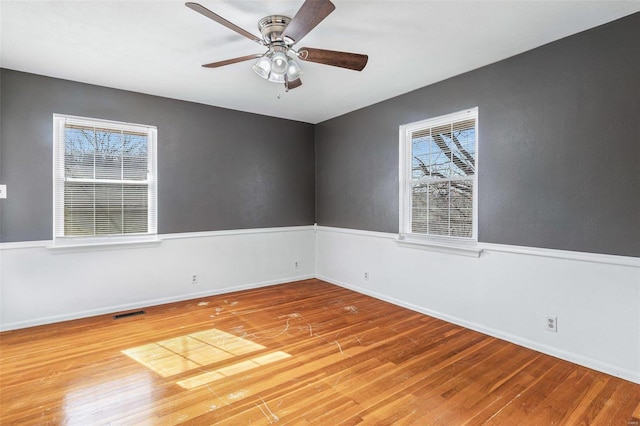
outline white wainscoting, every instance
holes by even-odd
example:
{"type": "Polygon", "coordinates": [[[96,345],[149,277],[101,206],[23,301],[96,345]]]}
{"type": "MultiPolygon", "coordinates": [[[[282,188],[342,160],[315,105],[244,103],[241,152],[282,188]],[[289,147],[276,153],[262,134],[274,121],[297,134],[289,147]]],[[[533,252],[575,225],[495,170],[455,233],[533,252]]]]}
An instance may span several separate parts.
{"type": "Polygon", "coordinates": [[[366,294],[551,355],[635,382],[640,384],[640,259],[634,258],[488,244],[479,244],[483,254],[476,258],[399,246],[396,240],[397,235],[317,226],[316,243],[316,274],[318,278],[366,294]],[[557,333],[545,330],[547,316],[557,316],[557,333]]]}
{"type": "Polygon", "coordinates": [[[635,382],[640,384],[640,259],[633,258],[479,243],[482,253],[478,258],[399,246],[395,234],[322,227],[293,227],[162,235],[156,244],[96,248],[50,249],[51,241],[0,244],[0,330],[9,330],[178,301],[315,277],[551,355],[635,382]],[[558,317],[558,333],[545,331],[546,316],[558,317]],[[190,284],[192,272],[198,274],[198,284],[190,284]]]}
{"type": "Polygon", "coordinates": [[[315,277],[314,226],[293,227],[160,235],[159,243],[132,245],[51,249],[51,241],[16,243],[0,244],[0,330],[8,330],[120,311],[269,285],[315,277]],[[198,284],[191,284],[192,273],[198,273],[198,284]]]}

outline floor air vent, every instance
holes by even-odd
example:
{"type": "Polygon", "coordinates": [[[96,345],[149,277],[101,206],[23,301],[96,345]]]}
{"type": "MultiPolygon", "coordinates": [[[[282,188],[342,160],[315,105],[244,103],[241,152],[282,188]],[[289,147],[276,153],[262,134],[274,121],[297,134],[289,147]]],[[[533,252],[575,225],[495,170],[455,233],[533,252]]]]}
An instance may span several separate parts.
{"type": "Polygon", "coordinates": [[[145,311],[143,310],[137,310],[139,311],[135,311],[124,313],[114,315],[113,318],[114,320],[117,319],[125,318],[133,316],[141,315],[145,314],[145,311]]]}

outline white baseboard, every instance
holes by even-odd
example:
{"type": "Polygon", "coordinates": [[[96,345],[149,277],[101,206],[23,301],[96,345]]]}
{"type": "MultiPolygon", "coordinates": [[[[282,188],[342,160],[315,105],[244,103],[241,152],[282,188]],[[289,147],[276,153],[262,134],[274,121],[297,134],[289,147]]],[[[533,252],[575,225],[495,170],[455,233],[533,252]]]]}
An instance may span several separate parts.
{"type": "Polygon", "coordinates": [[[321,275],[316,278],[333,284],[389,303],[463,327],[469,329],[539,352],[595,370],[630,381],[634,383],[640,384],[640,373],[633,371],[619,368],[613,365],[593,359],[545,345],[511,334],[505,333],[498,330],[486,327],[480,324],[474,323],[404,301],[358,286],[343,282],[321,275]]]}
{"type": "Polygon", "coordinates": [[[30,319],[31,320],[12,323],[2,324],[0,331],[6,331],[60,322],[102,315],[111,314],[136,309],[140,309],[170,303],[202,298],[245,290],[249,290],[281,284],[315,278],[315,275],[303,275],[282,279],[259,282],[249,284],[190,293],[182,294],[176,296],[142,301],[97,309],[81,311],[69,314],[30,319]]]}

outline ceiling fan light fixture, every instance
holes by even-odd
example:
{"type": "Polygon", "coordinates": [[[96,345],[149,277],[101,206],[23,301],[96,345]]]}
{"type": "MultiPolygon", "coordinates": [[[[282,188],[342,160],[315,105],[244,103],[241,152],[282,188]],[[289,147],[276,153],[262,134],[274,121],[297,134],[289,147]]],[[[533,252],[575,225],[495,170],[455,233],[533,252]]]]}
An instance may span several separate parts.
{"type": "Polygon", "coordinates": [[[287,56],[282,52],[277,52],[272,55],[271,61],[271,73],[282,76],[287,72],[288,67],[288,63],[287,56]]]}
{"type": "Polygon", "coordinates": [[[261,77],[268,80],[271,70],[271,59],[266,56],[262,56],[252,67],[255,72],[261,77]]]}
{"type": "Polygon", "coordinates": [[[273,72],[271,72],[268,79],[270,82],[279,83],[285,83],[285,75],[287,74],[277,74],[273,72]]]}
{"type": "Polygon", "coordinates": [[[303,72],[299,65],[295,60],[291,59],[288,62],[287,73],[287,77],[289,81],[293,81],[299,78],[303,73],[303,72]]]}

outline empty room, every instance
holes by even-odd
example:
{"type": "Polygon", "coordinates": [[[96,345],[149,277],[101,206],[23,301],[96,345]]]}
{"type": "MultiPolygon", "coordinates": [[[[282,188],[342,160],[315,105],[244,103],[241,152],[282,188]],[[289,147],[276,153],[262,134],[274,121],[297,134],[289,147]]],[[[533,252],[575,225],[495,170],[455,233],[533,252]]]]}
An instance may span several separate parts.
{"type": "Polygon", "coordinates": [[[260,425],[281,424],[346,425],[640,425],[640,1],[434,1],[350,0],[46,1],[0,0],[0,425],[260,425]]]}

